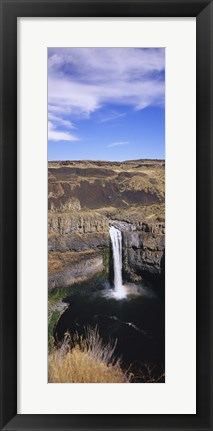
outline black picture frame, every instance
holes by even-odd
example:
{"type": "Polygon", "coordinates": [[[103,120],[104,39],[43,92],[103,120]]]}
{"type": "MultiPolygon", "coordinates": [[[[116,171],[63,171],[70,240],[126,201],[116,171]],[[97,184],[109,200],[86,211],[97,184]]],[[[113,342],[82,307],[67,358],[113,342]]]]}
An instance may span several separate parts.
{"type": "Polygon", "coordinates": [[[1,182],[1,216],[0,237],[1,245],[0,266],[0,299],[1,375],[0,387],[1,391],[0,419],[1,429],[8,430],[106,430],[175,430],[213,430],[212,400],[212,354],[213,340],[212,319],[213,315],[212,290],[212,235],[213,215],[212,211],[213,169],[212,141],[213,127],[213,83],[212,79],[213,65],[213,2],[208,0],[118,0],[112,1],[29,0],[25,1],[13,0],[0,0],[1,24],[1,133],[1,182]],[[68,17],[196,17],[197,57],[197,82],[196,86],[197,96],[197,124],[196,128],[197,142],[196,146],[197,162],[197,231],[197,367],[197,415],[191,415],[146,415],[78,415],[74,414],[60,415],[23,415],[17,414],[17,241],[17,71],[17,17],[68,17]]]}

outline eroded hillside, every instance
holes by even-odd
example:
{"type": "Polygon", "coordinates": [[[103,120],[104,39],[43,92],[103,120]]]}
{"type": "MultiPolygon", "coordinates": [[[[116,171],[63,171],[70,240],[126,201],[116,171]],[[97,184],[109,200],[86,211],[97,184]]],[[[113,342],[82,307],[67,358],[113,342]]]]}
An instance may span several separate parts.
{"type": "Polygon", "coordinates": [[[152,160],[136,160],[127,162],[81,161],[70,161],[50,162],[48,168],[49,247],[49,288],[61,287],[83,279],[103,270],[107,261],[105,257],[109,248],[109,224],[115,224],[122,230],[125,247],[125,269],[128,276],[133,279],[148,274],[159,275],[162,271],[162,265],[164,250],[165,208],[165,165],[164,161],[152,160]]]}
{"type": "Polygon", "coordinates": [[[118,162],[55,162],[49,163],[49,209],[52,211],[61,211],[87,209],[98,209],[111,206],[117,208],[126,208],[137,205],[138,206],[160,203],[164,201],[164,161],[138,161],[118,162]]]}

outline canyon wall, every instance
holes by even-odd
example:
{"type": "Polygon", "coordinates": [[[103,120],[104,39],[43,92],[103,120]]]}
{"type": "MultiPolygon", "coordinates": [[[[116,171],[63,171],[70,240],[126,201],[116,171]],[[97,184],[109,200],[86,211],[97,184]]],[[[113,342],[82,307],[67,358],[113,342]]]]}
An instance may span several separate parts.
{"type": "Polygon", "coordinates": [[[151,163],[139,161],[132,161],[123,163],[113,164],[113,162],[103,162],[104,166],[99,162],[92,162],[92,168],[89,162],[75,162],[75,168],[71,167],[61,168],[61,162],[51,165],[49,172],[49,203],[48,226],[49,273],[48,284],[50,290],[70,285],[85,280],[104,271],[109,272],[110,250],[109,226],[113,225],[122,231],[123,241],[123,272],[125,279],[133,281],[139,280],[145,277],[155,280],[163,279],[164,271],[165,229],[164,214],[164,163],[156,161],[151,163]]]}

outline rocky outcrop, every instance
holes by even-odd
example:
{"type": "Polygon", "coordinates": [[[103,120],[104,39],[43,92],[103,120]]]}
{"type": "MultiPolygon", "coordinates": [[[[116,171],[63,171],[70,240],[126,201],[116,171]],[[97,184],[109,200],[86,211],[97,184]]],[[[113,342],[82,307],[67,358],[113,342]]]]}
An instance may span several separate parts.
{"type": "Polygon", "coordinates": [[[61,213],[57,213],[55,214],[50,212],[48,218],[48,231],[50,235],[53,234],[67,235],[75,233],[81,234],[108,233],[109,227],[109,222],[107,218],[101,216],[97,213],[90,214],[83,211],[77,214],[73,211],[65,214],[61,213]]]}
{"type": "Polygon", "coordinates": [[[50,252],[58,251],[59,252],[76,251],[81,251],[93,249],[102,249],[105,247],[109,247],[109,221],[107,218],[95,213],[91,213],[83,211],[77,212],[72,211],[68,213],[59,213],[55,214],[51,212],[49,214],[49,228],[48,226],[49,235],[48,248],[50,252]]]}
{"type": "Polygon", "coordinates": [[[136,279],[145,277],[157,280],[161,279],[164,275],[164,268],[165,232],[165,228],[164,224],[156,224],[150,225],[147,223],[142,222],[135,224],[128,223],[125,221],[111,220],[111,224],[113,225],[122,231],[123,243],[123,268],[125,276],[134,281],[136,279]]]}
{"type": "Polygon", "coordinates": [[[55,199],[51,192],[49,194],[49,209],[51,213],[58,212],[81,211],[81,206],[80,201],[76,198],[73,197],[65,200],[65,202],[55,199]]]}
{"type": "Polygon", "coordinates": [[[50,211],[48,221],[49,225],[48,229],[49,235],[48,245],[49,257],[49,273],[48,282],[49,290],[62,287],[66,287],[79,282],[86,280],[103,271],[104,265],[103,253],[104,249],[109,249],[109,222],[107,218],[98,214],[85,211],[74,211],[58,213],[50,211]]]}
{"type": "Polygon", "coordinates": [[[49,253],[48,278],[48,286],[49,292],[57,288],[61,288],[85,281],[91,278],[95,275],[103,271],[103,256],[101,251],[95,251],[87,250],[87,252],[69,253],[49,253]]]}
{"type": "Polygon", "coordinates": [[[111,250],[109,234],[109,225],[113,225],[122,231],[123,241],[123,269],[125,278],[133,281],[144,277],[159,280],[164,276],[164,240],[165,234],[164,175],[165,165],[163,160],[137,160],[135,161],[119,162],[69,161],[49,163],[49,184],[48,189],[49,195],[48,204],[49,212],[48,216],[49,252],[49,289],[67,286],[86,279],[103,270],[107,271],[110,265],[110,256],[111,250]]]}
{"type": "Polygon", "coordinates": [[[58,256],[61,260],[65,256],[70,256],[66,263],[57,271],[49,275],[49,288],[53,289],[57,287],[67,286],[76,282],[94,275],[95,272],[107,271],[108,259],[106,264],[103,260],[103,250],[109,255],[110,249],[109,226],[113,225],[121,230],[123,239],[123,269],[125,278],[132,281],[140,280],[143,277],[158,280],[162,278],[164,273],[165,223],[149,223],[141,221],[132,222],[124,220],[108,219],[100,216],[92,217],[80,215],[81,216],[62,214],[51,214],[49,216],[49,243],[48,248],[51,256],[58,256]],[[95,257],[90,254],[92,250],[96,253],[95,257]]]}
{"type": "Polygon", "coordinates": [[[123,233],[124,245],[124,269],[129,276],[129,277],[134,279],[134,275],[138,276],[157,279],[161,278],[163,276],[164,266],[164,251],[165,247],[164,240],[164,235],[158,235],[146,232],[135,231],[131,233],[123,233]]]}
{"type": "Polygon", "coordinates": [[[67,235],[54,235],[49,238],[48,244],[48,248],[49,252],[62,252],[73,251],[77,252],[86,250],[91,249],[102,249],[108,247],[110,241],[108,233],[90,233],[82,235],[82,234],[75,232],[71,234],[67,235]]]}
{"type": "Polygon", "coordinates": [[[125,209],[132,205],[145,206],[164,202],[164,161],[129,161],[121,163],[107,162],[96,162],[88,161],[63,164],[60,162],[53,162],[49,164],[49,184],[48,188],[49,194],[49,202],[48,206],[49,210],[53,212],[57,211],[62,212],[72,210],[77,211],[81,209],[100,209],[104,207],[113,206],[117,208],[125,209]]]}

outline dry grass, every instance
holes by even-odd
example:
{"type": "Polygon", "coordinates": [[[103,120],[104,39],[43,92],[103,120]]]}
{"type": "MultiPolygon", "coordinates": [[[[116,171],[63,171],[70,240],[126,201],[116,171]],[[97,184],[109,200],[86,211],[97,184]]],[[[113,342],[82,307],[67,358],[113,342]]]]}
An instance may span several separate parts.
{"type": "Polygon", "coordinates": [[[86,340],[76,335],[71,347],[70,345],[71,339],[69,334],[67,334],[60,348],[56,349],[50,354],[48,359],[49,383],[126,383],[130,382],[131,376],[129,376],[121,370],[120,361],[115,359],[114,354],[116,344],[104,344],[100,337],[97,328],[94,329],[88,328],[86,332],[86,340]]]}
{"type": "Polygon", "coordinates": [[[146,192],[156,193],[159,198],[164,198],[165,190],[165,186],[164,181],[165,173],[163,168],[160,170],[159,168],[154,171],[142,172],[144,174],[143,176],[134,172],[134,176],[131,178],[127,178],[120,182],[120,190],[123,191],[128,191],[129,190],[134,191],[138,191],[143,190],[146,192]]]}
{"type": "Polygon", "coordinates": [[[149,383],[164,383],[165,381],[165,373],[163,370],[160,375],[158,369],[156,373],[156,367],[146,363],[144,363],[142,369],[137,371],[132,378],[132,382],[149,383]]]}
{"type": "Polygon", "coordinates": [[[165,204],[163,201],[162,203],[154,204],[141,207],[135,206],[130,206],[127,208],[122,208],[122,209],[110,207],[104,207],[97,210],[100,214],[106,217],[122,221],[126,221],[130,223],[135,223],[143,221],[145,223],[147,222],[148,224],[153,223],[165,223],[165,204]]]}
{"type": "MultiPolygon", "coordinates": [[[[73,190],[77,189],[77,196],[75,193],[75,198],[78,198],[81,203],[84,202],[84,196],[81,195],[80,187],[82,183],[87,183],[88,190],[90,190],[89,184],[95,184],[95,188],[91,186],[91,193],[93,189],[94,199],[96,198],[96,192],[101,193],[102,188],[108,185],[111,191],[116,184],[115,190],[119,189],[119,193],[127,191],[135,192],[143,190],[147,193],[155,195],[159,198],[160,202],[163,202],[165,198],[165,165],[164,161],[150,160],[139,160],[124,162],[117,162],[85,161],[80,161],[58,162],[52,162],[47,165],[51,169],[51,173],[49,170],[49,197],[60,198],[67,195],[64,186],[69,190],[68,194],[71,198],[73,190]],[[60,170],[60,176],[57,170],[63,166],[71,168],[69,174],[69,169],[64,172],[60,170]],[[72,168],[77,168],[82,171],[77,175],[73,175],[72,168]],[[95,169],[95,175],[93,171],[95,169]]],[[[113,201],[116,206],[118,201],[116,196],[117,192],[115,191],[111,193],[115,200],[104,200],[106,206],[111,206],[113,201]]],[[[68,195],[66,199],[66,204],[61,205],[61,211],[63,212],[70,211],[69,207],[67,210],[68,195]]],[[[60,206],[52,212],[58,214],[60,211],[60,206]]],[[[135,201],[138,206],[142,206],[139,199],[135,201]]],[[[123,208],[122,200],[120,200],[119,206],[123,208]]],[[[97,199],[97,208],[100,206],[97,199]]],[[[80,210],[77,205],[76,210],[80,210]]],[[[132,202],[127,202],[127,205],[132,202]]],[[[72,204],[72,211],[74,210],[72,204]]],[[[88,207],[90,206],[89,202],[88,207]]]]}

